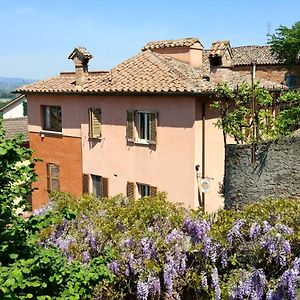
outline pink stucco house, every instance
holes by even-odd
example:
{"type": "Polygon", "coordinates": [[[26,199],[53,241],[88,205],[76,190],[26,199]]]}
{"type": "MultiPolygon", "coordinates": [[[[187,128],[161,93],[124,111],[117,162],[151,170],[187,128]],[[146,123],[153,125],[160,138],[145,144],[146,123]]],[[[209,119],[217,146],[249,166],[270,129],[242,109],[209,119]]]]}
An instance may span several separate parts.
{"type": "MultiPolygon", "coordinates": [[[[214,125],[218,116],[209,106],[214,97],[214,89],[219,82],[226,81],[235,86],[245,81],[250,81],[250,74],[245,66],[243,72],[234,71],[234,54],[229,42],[216,42],[209,51],[205,50],[199,40],[195,38],[150,42],[138,54],[108,71],[95,72],[88,70],[88,63],[92,56],[85,48],[75,48],[69,57],[75,63],[75,72],[61,72],[58,76],[22,87],[17,91],[26,94],[28,101],[29,140],[36,156],[43,159],[36,167],[39,178],[32,199],[32,207],[35,209],[48,201],[48,191],[58,189],[79,195],[85,192],[92,193],[100,197],[111,196],[121,193],[133,198],[155,194],[159,191],[166,192],[170,201],[183,203],[186,207],[195,208],[200,205],[207,211],[213,211],[223,206],[223,199],[219,192],[223,180],[224,152],[222,133],[214,125]]],[[[280,89],[282,85],[261,79],[261,83],[267,87],[280,89]]]]}

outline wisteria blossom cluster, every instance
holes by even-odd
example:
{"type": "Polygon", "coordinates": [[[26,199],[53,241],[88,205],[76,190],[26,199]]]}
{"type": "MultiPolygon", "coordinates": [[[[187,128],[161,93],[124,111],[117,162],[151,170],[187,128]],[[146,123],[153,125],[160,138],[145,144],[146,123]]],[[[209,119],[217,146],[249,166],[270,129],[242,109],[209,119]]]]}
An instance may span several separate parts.
{"type": "Polygon", "coordinates": [[[53,245],[61,249],[69,259],[79,258],[84,264],[88,264],[91,258],[101,255],[105,248],[110,247],[114,257],[109,264],[109,268],[114,277],[113,283],[99,294],[95,295],[98,299],[105,299],[105,291],[109,290],[108,299],[120,299],[120,293],[139,300],[156,299],[184,299],[188,295],[194,299],[249,299],[258,300],[295,299],[299,285],[300,270],[299,248],[294,247],[295,226],[287,226],[282,219],[260,218],[256,220],[250,219],[245,214],[237,213],[224,221],[221,217],[213,221],[205,214],[194,214],[170,204],[163,198],[146,198],[136,203],[120,198],[114,199],[106,199],[104,203],[96,204],[99,209],[79,213],[76,219],[60,222],[43,241],[46,247],[53,245]]]}

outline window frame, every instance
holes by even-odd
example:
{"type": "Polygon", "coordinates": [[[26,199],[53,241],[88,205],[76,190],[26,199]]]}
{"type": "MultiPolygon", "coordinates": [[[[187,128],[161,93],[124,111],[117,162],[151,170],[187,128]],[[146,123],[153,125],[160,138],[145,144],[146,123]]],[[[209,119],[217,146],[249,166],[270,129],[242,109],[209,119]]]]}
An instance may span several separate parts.
{"type": "Polygon", "coordinates": [[[151,186],[148,184],[146,184],[138,182],[136,183],[137,187],[137,191],[139,196],[139,198],[148,197],[151,195],[151,186]],[[147,193],[144,192],[147,190],[147,193]]]}
{"type": "Polygon", "coordinates": [[[42,122],[43,126],[42,129],[47,131],[58,132],[62,132],[62,111],[61,106],[57,105],[43,105],[41,106],[42,110],[42,122]],[[52,111],[54,111],[54,115],[53,117],[52,111]],[[53,127],[53,120],[55,124],[53,127]]]}
{"type": "Polygon", "coordinates": [[[135,120],[135,126],[137,135],[136,142],[136,143],[145,144],[150,144],[151,133],[150,114],[152,112],[146,111],[136,111],[135,120]],[[143,116],[143,121],[142,119],[143,116]]]}
{"type": "Polygon", "coordinates": [[[104,198],[109,196],[109,179],[100,175],[94,174],[90,174],[90,179],[89,190],[91,194],[98,198],[104,198]],[[94,193],[94,187],[96,190],[99,189],[99,193],[94,193]],[[99,178],[99,181],[97,182],[93,180],[97,178],[99,178]],[[96,183],[98,186],[93,185],[96,183]]]}
{"type": "Polygon", "coordinates": [[[158,111],[131,110],[127,110],[126,138],[128,143],[132,143],[146,145],[157,145],[157,138],[158,116],[158,111]]]}

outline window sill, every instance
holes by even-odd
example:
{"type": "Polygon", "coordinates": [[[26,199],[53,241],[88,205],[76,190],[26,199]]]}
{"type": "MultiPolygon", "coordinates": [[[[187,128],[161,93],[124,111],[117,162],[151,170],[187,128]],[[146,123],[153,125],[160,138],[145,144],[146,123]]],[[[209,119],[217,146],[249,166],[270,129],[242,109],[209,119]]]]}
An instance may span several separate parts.
{"type": "Polygon", "coordinates": [[[58,131],[42,130],[40,132],[41,137],[42,135],[47,136],[51,135],[58,136],[62,137],[63,135],[63,133],[58,131]]]}
{"type": "Polygon", "coordinates": [[[146,140],[136,140],[135,139],[134,144],[149,145],[150,145],[150,142],[146,140]]]}

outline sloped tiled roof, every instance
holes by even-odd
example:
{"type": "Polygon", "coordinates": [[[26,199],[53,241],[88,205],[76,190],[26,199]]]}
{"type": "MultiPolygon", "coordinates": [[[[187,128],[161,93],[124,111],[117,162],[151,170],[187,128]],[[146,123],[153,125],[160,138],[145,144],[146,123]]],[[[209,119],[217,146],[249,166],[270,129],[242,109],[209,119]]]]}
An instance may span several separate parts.
{"type": "Polygon", "coordinates": [[[10,100],[3,105],[0,109],[0,111],[2,111],[8,107],[19,101],[23,99],[24,102],[26,99],[25,95],[19,95],[21,96],[17,96],[17,97],[10,100]]]}
{"type": "Polygon", "coordinates": [[[142,50],[146,50],[158,48],[165,48],[184,47],[189,47],[193,45],[197,42],[201,43],[198,38],[185,38],[183,39],[168,40],[154,41],[150,42],[145,45],[142,50]]]}
{"type": "Polygon", "coordinates": [[[28,139],[28,121],[27,117],[23,117],[19,118],[15,118],[7,119],[3,119],[2,124],[3,129],[5,132],[5,137],[8,139],[12,138],[14,135],[19,134],[23,134],[26,138],[27,141],[28,139]]]}
{"type": "Polygon", "coordinates": [[[132,58],[120,64],[109,72],[95,73],[89,73],[88,77],[81,88],[75,85],[75,73],[64,73],[55,77],[25,86],[17,90],[19,92],[50,92],[54,93],[61,92],[101,93],[114,92],[197,92],[213,88],[212,83],[202,80],[202,73],[200,69],[194,68],[185,63],[181,62],[169,57],[148,50],[138,54],[132,58]]]}
{"type": "MultiPolygon", "coordinates": [[[[30,93],[129,93],[201,93],[210,92],[214,90],[218,82],[205,80],[204,75],[210,75],[202,69],[193,67],[168,56],[147,50],[145,50],[126,61],[120,64],[108,72],[89,72],[85,81],[81,87],[75,85],[75,73],[62,73],[58,76],[35,83],[24,86],[18,89],[17,92],[30,93]]],[[[250,82],[250,77],[232,71],[226,75],[226,80],[230,85],[235,86],[244,81],[250,82]]],[[[282,85],[271,82],[265,80],[261,80],[261,84],[267,88],[274,89],[281,89],[282,85]]]]}
{"type": "Polygon", "coordinates": [[[232,48],[234,65],[250,65],[254,60],[257,64],[261,65],[276,64],[281,64],[274,54],[272,54],[271,50],[271,46],[239,46],[241,47],[236,47],[232,48]]]}

